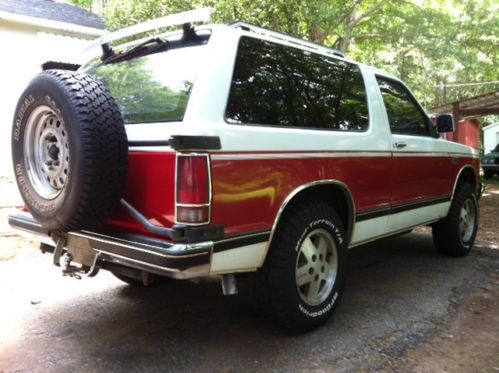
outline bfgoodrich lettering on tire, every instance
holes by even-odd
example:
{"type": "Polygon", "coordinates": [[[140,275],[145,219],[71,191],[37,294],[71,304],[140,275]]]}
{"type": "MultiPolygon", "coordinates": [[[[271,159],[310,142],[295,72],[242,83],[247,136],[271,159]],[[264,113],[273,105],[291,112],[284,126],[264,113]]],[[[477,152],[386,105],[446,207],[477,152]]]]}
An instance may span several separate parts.
{"type": "Polygon", "coordinates": [[[41,73],[31,81],[19,100],[13,124],[12,139],[12,151],[15,175],[22,196],[31,213],[43,226],[52,231],[67,231],[95,227],[104,221],[113,212],[121,197],[126,179],[127,165],[127,138],[119,108],[102,82],[84,74],[60,70],[49,70],[41,73]]]}
{"type": "Polygon", "coordinates": [[[478,204],[473,186],[469,184],[460,184],[457,188],[447,217],[432,226],[434,245],[441,254],[451,256],[464,256],[472,249],[475,239],[478,227],[478,221],[479,215],[478,204]]]}
{"type": "Polygon", "coordinates": [[[310,201],[291,207],[282,218],[275,234],[264,266],[257,274],[257,292],[261,309],[265,314],[289,330],[296,332],[303,332],[311,330],[324,323],[333,313],[342,291],[344,283],[347,252],[345,234],[341,221],[331,206],[319,201],[310,201]]]}

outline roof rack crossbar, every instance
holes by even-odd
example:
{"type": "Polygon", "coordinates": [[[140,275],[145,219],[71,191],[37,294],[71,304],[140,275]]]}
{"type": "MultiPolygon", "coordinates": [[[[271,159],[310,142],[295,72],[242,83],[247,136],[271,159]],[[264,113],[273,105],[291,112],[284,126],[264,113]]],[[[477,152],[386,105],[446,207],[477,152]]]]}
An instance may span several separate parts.
{"type": "Polygon", "coordinates": [[[346,59],[346,55],[342,52],[338,50],[329,47],[292,36],[288,34],[269,30],[265,28],[248,23],[239,21],[228,24],[235,28],[240,28],[244,30],[272,37],[281,40],[286,41],[313,49],[323,51],[329,54],[332,54],[346,59]]]}
{"type": "Polygon", "coordinates": [[[105,35],[99,38],[89,45],[86,49],[87,50],[118,40],[150,31],[165,27],[182,25],[188,23],[202,22],[204,23],[210,21],[212,9],[210,8],[202,8],[174,14],[140,23],[105,35]]]}

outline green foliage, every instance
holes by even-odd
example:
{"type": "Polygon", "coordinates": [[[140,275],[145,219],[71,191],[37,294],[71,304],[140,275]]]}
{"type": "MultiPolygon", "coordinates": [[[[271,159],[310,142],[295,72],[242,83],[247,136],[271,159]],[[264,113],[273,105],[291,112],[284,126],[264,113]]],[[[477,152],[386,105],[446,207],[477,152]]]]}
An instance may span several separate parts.
{"type": "Polygon", "coordinates": [[[89,10],[91,10],[92,4],[92,0],[69,0],[67,1],[73,5],[89,10]]]}
{"type": "MultiPolygon", "coordinates": [[[[347,53],[351,58],[389,71],[408,83],[418,98],[429,107],[445,102],[450,102],[464,96],[472,96],[495,89],[499,86],[479,86],[475,88],[439,88],[441,84],[491,81],[498,80],[499,6],[496,0],[311,0],[304,1],[297,0],[106,0],[104,11],[104,16],[108,29],[114,30],[146,20],[186,10],[208,6],[214,9],[214,22],[228,22],[234,20],[241,20],[279,31],[288,33],[336,48],[347,53]]],[[[91,0],[71,0],[75,4],[86,4],[91,0]]]]}

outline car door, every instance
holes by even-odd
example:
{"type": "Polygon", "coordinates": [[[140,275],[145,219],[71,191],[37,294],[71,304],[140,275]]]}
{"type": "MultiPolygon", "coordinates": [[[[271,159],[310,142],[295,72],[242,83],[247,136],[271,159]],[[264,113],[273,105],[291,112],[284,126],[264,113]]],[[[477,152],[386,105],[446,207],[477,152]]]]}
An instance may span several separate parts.
{"type": "Polygon", "coordinates": [[[432,123],[407,88],[401,82],[382,76],[376,76],[385,107],[392,138],[393,174],[391,182],[392,195],[390,203],[390,214],[388,222],[388,231],[393,232],[405,229],[445,216],[451,197],[448,188],[448,181],[451,176],[451,160],[445,146],[445,141],[433,137],[432,123]]]}

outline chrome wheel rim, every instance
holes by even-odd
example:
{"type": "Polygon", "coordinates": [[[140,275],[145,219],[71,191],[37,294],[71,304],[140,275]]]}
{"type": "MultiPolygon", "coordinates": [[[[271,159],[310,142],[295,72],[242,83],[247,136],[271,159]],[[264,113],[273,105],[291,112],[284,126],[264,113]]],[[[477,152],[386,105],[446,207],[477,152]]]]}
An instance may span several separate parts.
{"type": "Polygon", "coordinates": [[[34,109],[27,119],[24,143],[24,147],[25,163],[28,177],[33,187],[39,196],[45,199],[54,199],[59,195],[67,183],[69,171],[69,145],[68,136],[62,118],[48,106],[42,105],[34,109]]]}
{"type": "Polygon", "coordinates": [[[459,219],[459,228],[461,241],[464,243],[468,242],[471,238],[473,234],[475,226],[476,220],[476,213],[472,199],[467,199],[464,203],[461,209],[459,219]]]}
{"type": "Polygon", "coordinates": [[[338,262],[337,247],[331,234],[327,231],[323,229],[316,229],[307,235],[300,246],[296,263],[296,284],[298,292],[302,300],[309,305],[314,306],[319,305],[327,299],[331,292],[335,282],[338,268],[338,262]]]}

